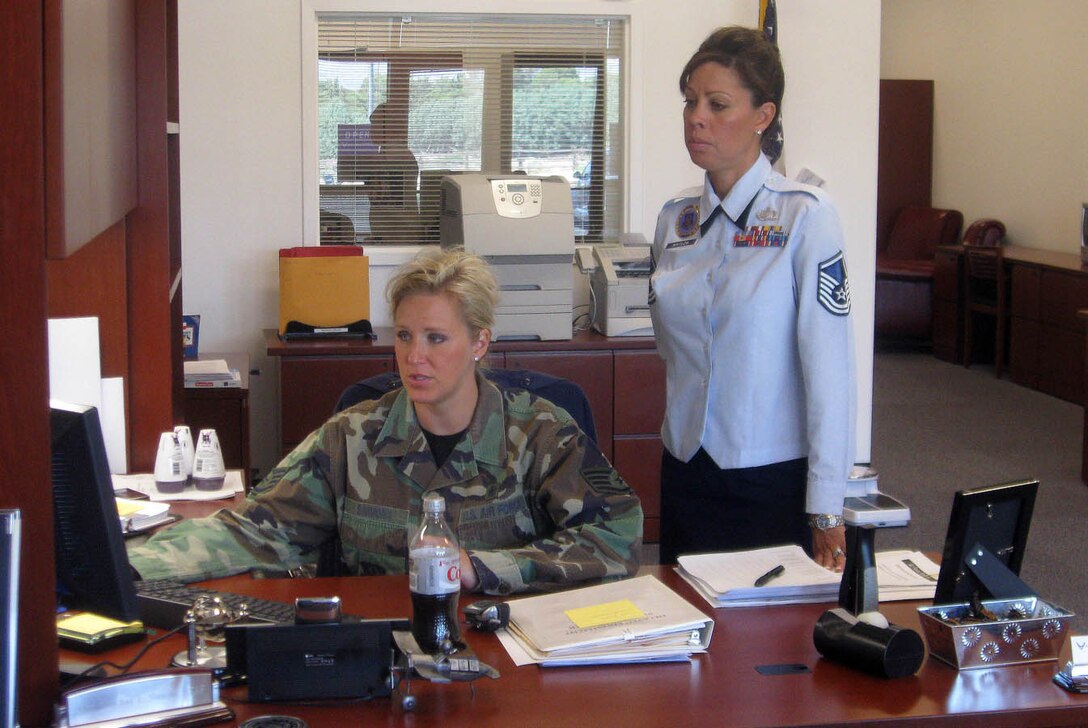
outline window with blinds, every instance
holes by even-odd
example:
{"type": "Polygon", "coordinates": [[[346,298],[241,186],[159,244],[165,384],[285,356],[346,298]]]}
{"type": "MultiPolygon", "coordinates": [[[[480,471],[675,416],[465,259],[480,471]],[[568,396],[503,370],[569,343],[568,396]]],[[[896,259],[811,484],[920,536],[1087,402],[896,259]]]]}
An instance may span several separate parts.
{"type": "Polygon", "coordinates": [[[614,17],[502,15],[400,15],[352,13],[318,15],[318,115],[321,243],[411,244],[439,242],[440,188],[443,175],[467,171],[500,174],[558,175],[570,182],[575,234],[581,243],[616,239],[623,225],[624,139],[623,103],[626,20],[614,17]]]}

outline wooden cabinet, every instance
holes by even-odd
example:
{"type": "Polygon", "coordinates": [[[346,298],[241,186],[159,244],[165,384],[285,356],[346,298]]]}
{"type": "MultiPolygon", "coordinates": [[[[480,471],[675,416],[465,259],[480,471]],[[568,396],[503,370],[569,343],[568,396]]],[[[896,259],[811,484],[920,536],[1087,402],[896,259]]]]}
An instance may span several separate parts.
{"type": "Polygon", "coordinates": [[[614,454],[613,460],[615,467],[641,497],[645,517],[645,542],[658,542],[660,532],[660,470],[663,445],[660,434],[665,408],[665,364],[655,350],[616,352],[614,356],[615,371],[613,404],[615,421],[614,454]]]}
{"type": "MultiPolygon", "coordinates": [[[[1085,331],[1076,311],[1088,307],[1088,271],[1083,269],[1078,255],[1013,246],[1005,246],[1005,258],[1010,280],[1009,377],[1014,382],[1078,404],[1084,402],[1085,331]]],[[[961,288],[958,277],[962,249],[949,247],[937,251],[937,269],[945,273],[935,277],[935,300],[943,301],[944,315],[935,317],[934,355],[948,361],[963,363],[961,288]]]]}
{"type": "Polygon", "coordinates": [[[195,441],[201,429],[214,428],[218,437],[226,468],[241,470],[247,490],[251,485],[249,434],[249,356],[244,353],[231,354],[202,354],[200,359],[225,359],[230,367],[238,370],[242,377],[241,388],[184,388],[184,421],[189,427],[195,441]]]}
{"type": "Polygon", "coordinates": [[[299,357],[283,357],[280,362],[281,452],[286,454],[333,414],[336,403],[347,386],[367,377],[396,370],[391,353],[382,355],[299,357]]]}
{"type": "MultiPolygon", "coordinates": [[[[534,370],[571,380],[579,385],[587,396],[593,413],[600,449],[641,497],[646,515],[645,541],[658,541],[660,505],[659,486],[661,449],[660,430],[664,412],[665,392],[665,368],[650,337],[608,338],[594,332],[582,332],[569,341],[529,342],[492,342],[486,364],[498,368],[534,370]]],[[[286,453],[329,417],[343,390],[361,379],[396,369],[391,332],[379,330],[377,341],[282,342],[273,329],[265,332],[267,353],[280,359],[281,452],[286,453]]]]}
{"type": "Polygon", "coordinates": [[[1088,306],[1088,277],[1080,269],[1079,257],[1068,256],[1076,260],[1076,271],[1014,264],[1012,271],[1010,361],[1010,376],[1016,382],[1078,404],[1083,403],[1085,348],[1084,330],[1076,314],[1077,310],[1088,306]]]}
{"type": "Polygon", "coordinates": [[[1039,388],[1039,289],[1041,268],[1026,266],[1012,266],[1010,273],[1010,325],[1009,376],[1015,382],[1034,389],[1039,388]]]}
{"type": "Polygon", "coordinates": [[[963,309],[959,294],[962,271],[960,250],[940,249],[936,251],[933,284],[933,320],[932,343],[934,356],[942,360],[957,364],[963,363],[963,309]]]}

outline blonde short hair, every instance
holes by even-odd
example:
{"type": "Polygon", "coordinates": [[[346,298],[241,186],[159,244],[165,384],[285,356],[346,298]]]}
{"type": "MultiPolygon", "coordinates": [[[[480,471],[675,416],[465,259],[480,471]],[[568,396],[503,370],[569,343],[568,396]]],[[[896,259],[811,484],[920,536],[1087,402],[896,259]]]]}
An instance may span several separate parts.
{"type": "Polygon", "coordinates": [[[386,291],[391,313],[394,317],[401,302],[411,295],[447,293],[460,303],[462,317],[473,336],[485,329],[493,329],[495,319],[495,310],[499,300],[499,286],[491,269],[485,260],[460,248],[445,249],[428,246],[413,259],[399,268],[387,285],[386,291]]]}

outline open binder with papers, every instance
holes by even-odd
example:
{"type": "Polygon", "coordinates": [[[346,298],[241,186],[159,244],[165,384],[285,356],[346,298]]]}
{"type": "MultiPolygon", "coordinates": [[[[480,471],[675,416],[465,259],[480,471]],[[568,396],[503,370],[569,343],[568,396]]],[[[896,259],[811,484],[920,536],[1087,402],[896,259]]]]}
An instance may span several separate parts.
{"type": "MultiPolygon", "coordinates": [[[[800,603],[837,602],[842,575],[820,566],[797,545],[784,545],[752,550],[679,556],[677,572],[687,581],[714,607],[742,607],[800,603]],[[775,576],[768,580],[762,579],[775,571],[775,576]],[[763,586],[755,586],[758,580],[763,586]]],[[[876,553],[876,566],[880,601],[933,598],[939,567],[919,551],[889,551],[876,553]]]]}
{"type": "Polygon", "coordinates": [[[785,545],[752,550],[688,555],[678,557],[678,573],[694,587],[713,607],[735,607],[831,601],[837,601],[841,575],[819,565],[797,545],[785,545]],[[754,584],[780,566],[784,568],[772,579],[760,587],[754,584]]]}
{"type": "Polygon", "coordinates": [[[536,664],[554,666],[669,661],[687,661],[693,653],[706,652],[713,629],[713,620],[653,576],[644,576],[575,590],[511,600],[509,629],[499,633],[500,639],[517,665],[536,664]]]}
{"type": "Polygon", "coordinates": [[[162,502],[153,502],[149,500],[134,500],[118,497],[116,500],[118,513],[125,536],[138,534],[159,526],[176,521],[180,518],[169,511],[170,504],[162,502]]]}

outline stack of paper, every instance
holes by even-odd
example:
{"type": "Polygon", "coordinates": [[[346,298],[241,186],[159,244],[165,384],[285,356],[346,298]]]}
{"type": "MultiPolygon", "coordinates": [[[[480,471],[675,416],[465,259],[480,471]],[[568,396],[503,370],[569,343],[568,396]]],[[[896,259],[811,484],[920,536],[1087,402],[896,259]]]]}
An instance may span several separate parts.
{"type": "Polygon", "coordinates": [[[876,557],[877,577],[880,601],[933,599],[940,569],[938,565],[919,551],[900,550],[896,551],[877,552],[876,557]]]}
{"type": "Polygon", "coordinates": [[[680,556],[678,572],[686,580],[714,607],[736,607],[831,601],[837,601],[841,574],[826,569],[815,562],[798,545],[785,545],[753,550],[680,556]],[[755,586],[756,581],[779,567],[783,570],[762,586],[755,586]]]}
{"type": "Polygon", "coordinates": [[[138,533],[178,519],[176,516],[169,512],[169,503],[155,502],[148,500],[135,500],[123,498],[116,498],[118,513],[122,526],[122,530],[127,533],[138,533]]]}
{"type": "Polygon", "coordinates": [[[226,361],[221,359],[214,360],[188,360],[184,362],[184,386],[189,388],[226,387],[241,388],[241,376],[239,370],[229,368],[226,361]]]}
{"type": "MultiPolygon", "coordinates": [[[[800,546],[790,545],[743,551],[679,556],[678,573],[687,581],[714,607],[738,607],[820,602],[837,602],[842,575],[824,568],[807,556],[800,546]],[[762,586],[755,586],[756,581],[780,567],[784,568],[762,586]]],[[[879,601],[932,599],[940,567],[919,551],[888,551],[875,554],[879,601]]]]}
{"type": "Polygon", "coordinates": [[[670,661],[688,661],[693,653],[705,652],[710,641],[714,621],[653,576],[646,576],[551,594],[529,597],[511,601],[510,628],[499,633],[500,639],[517,665],[534,663],[551,666],[670,661]]]}

